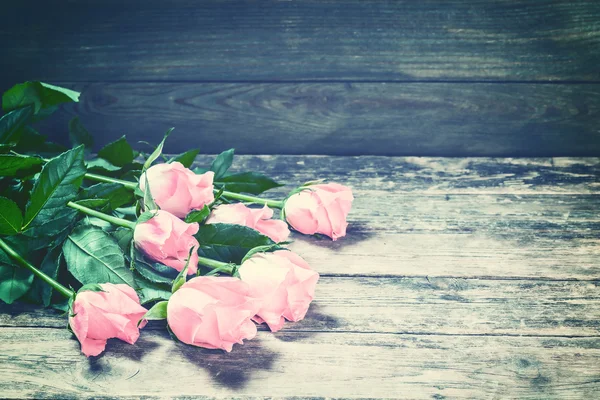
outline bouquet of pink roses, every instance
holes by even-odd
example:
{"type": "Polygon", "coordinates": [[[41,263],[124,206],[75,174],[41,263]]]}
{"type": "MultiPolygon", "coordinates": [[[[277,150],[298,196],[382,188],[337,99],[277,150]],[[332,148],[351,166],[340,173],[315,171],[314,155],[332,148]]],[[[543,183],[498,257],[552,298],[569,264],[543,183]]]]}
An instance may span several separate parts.
{"type": "Polygon", "coordinates": [[[124,137],[100,149],[95,159],[87,156],[94,140],[76,117],[68,124],[72,149],[48,142],[30,124],[50,115],[61,103],[78,101],[79,93],[40,82],[26,82],[9,89],[2,97],[3,116],[0,120],[0,300],[8,304],[19,300],[67,311],[69,326],[81,344],[82,353],[93,357],[104,351],[107,339],[116,338],[134,344],[148,320],[166,319],[170,331],[182,342],[201,347],[231,351],[233,344],[256,336],[256,324],[266,323],[273,333],[283,328],[285,321],[303,320],[313,298],[319,275],[298,255],[286,249],[291,228],[299,233],[325,235],[335,240],[346,234],[347,218],[353,199],[350,188],[336,183],[309,182],[298,187],[281,200],[265,199],[257,195],[282,185],[257,172],[229,173],[234,155],[233,148],[218,155],[207,169],[192,168],[198,151],[192,150],[169,159],[161,154],[166,136],[151,154],[136,153],[124,137]],[[275,210],[279,210],[280,219],[273,219],[275,210]]]}

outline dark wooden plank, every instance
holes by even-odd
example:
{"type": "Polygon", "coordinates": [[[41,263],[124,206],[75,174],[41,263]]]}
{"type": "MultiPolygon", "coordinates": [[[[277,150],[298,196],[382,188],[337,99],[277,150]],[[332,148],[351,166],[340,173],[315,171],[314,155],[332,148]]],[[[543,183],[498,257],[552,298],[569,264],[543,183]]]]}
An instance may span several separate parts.
{"type": "Polygon", "coordinates": [[[151,396],[162,397],[205,396],[211,397],[282,396],[421,398],[466,398],[575,399],[594,398],[600,389],[600,340],[596,338],[564,338],[439,336],[339,333],[276,333],[260,332],[257,338],[237,347],[230,353],[194,348],[173,342],[164,331],[146,331],[134,347],[119,341],[110,342],[103,357],[88,360],[79,353],[79,345],[66,330],[41,328],[2,328],[0,332],[0,391],[4,397],[60,398],[110,396],[151,396]]]}
{"type": "Polygon", "coordinates": [[[62,8],[50,3],[23,1],[5,5],[0,39],[7,57],[3,58],[3,79],[9,82],[30,79],[61,80],[276,80],[317,79],[340,80],[350,79],[381,80],[552,80],[598,80],[600,56],[600,3],[587,0],[507,0],[490,2],[486,0],[441,0],[384,2],[375,0],[239,1],[140,1],[93,0],[84,2],[70,2],[62,8]]]}
{"type": "Polygon", "coordinates": [[[234,145],[239,153],[254,154],[410,155],[447,156],[594,156],[600,155],[600,85],[580,84],[560,85],[526,84],[428,83],[277,83],[251,84],[201,83],[120,83],[78,84],[71,82],[57,83],[82,91],[81,103],[64,108],[39,128],[55,141],[68,142],[66,129],[69,119],[77,115],[88,129],[98,137],[98,147],[118,138],[125,132],[133,142],[143,140],[157,143],[169,127],[176,126],[176,134],[167,144],[167,152],[181,152],[195,146],[201,147],[205,153],[217,153],[234,145]]]}
{"type": "MultiPolygon", "coordinates": [[[[582,337],[600,337],[600,282],[559,282],[441,278],[358,278],[322,277],[317,287],[316,296],[305,319],[297,323],[287,323],[282,330],[286,332],[341,332],[468,335],[559,336],[582,337]]],[[[60,313],[31,306],[0,306],[0,327],[46,327],[65,328],[67,318],[60,313]]],[[[146,329],[164,329],[164,323],[160,322],[146,329]]]]}

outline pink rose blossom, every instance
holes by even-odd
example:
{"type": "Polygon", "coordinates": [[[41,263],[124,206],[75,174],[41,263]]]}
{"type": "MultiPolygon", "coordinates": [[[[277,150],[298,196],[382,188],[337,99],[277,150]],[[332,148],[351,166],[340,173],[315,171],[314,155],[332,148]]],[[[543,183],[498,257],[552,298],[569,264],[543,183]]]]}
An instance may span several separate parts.
{"type": "Polygon", "coordinates": [[[169,164],[158,164],[151,167],[141,176],[139,185],[141,190],[144,192],[147,178],[151,194],[156,204],[163,210],[167,211],[180,218],[185,217],[190,211],[203,208],[204,205],[209,204],[214,201],[213,184],[214,172],[210,171],[200,175],[198,175],[178,162],[174,162],[169,164]]]}
{"type": "Polygon", "coordinates": [[[234,343],[242,344],[244,339],[253,339],[257,332],[255,324],[251,321],[251,317],[255,315],[259,306],[257,300],[250,297],[248,285],[237,278],[227,277],[213,277],[201,276],[192,279],[187,282],[170,297],[167,307],[167,318],[169,326],[178,339],[187,344],[212,349],[221,349],[231,352],[234,343]]]}
{"type": "MultiPolygon", "coordinates": [[[[72,314],[69,318],[69,323],[74,333],[81,344],[81,352],[87,356],[96,356],[103,352],[108,338],[117,338],[134,345],[139,336],[138,322],[148,310],[141,306],[137,295],[132,288],[124,284],[117,284],[105,283],[100,285],[104,292],[84,291],[78,293],[72,306],[72,314]]],[[[139,327],[145,326],[145,320],[139,327]]]]}
{"type": "Polygon", "coordinates": [[[303,319],[314,296],[315,288],[320,275],[309,267],[306,261],[294,253],[284,250],[280,250],[270,253],[257,253],[245,261],[239,268],[241,280],[249,284],[253,296],[261,299],[262,303],[261,308],[253,319],[259,323],[266,322],[273,333],[279,330],[284,326],[284,318],[290,321],[298,321],[303,319]]]}
{"type": "Polygon", "coordinates": [[[221,223],[234,224],[246,226],[256,230],[272,239],[275,242],[281,242],[286,240],[290,233],[287,225],[284,221],[271,219],[274,211],[265,205],[262,209],[250,208],[240,203],[221,205],[215,207],[206,222],[207,224],[214,223],[221,223]]]}
{"type": "Polygon", "coordinates": [[[346,235],[346,230],[347,224],[346,219],[352,205],[353,196],[350,188],[336,183],[309,185],[307,189],[293,195],[288,198],[285,203],[284,210],[286,219],[293,229],[305,234],[311,234],[320,233],[328,236],[335,240],[346,235]]]}
{"type": "Polygon", "coordinates": [[[173,268],[178,271],[182,271],[186,264],[191,248],[194,247],[188,267],[188,274],[195,274],[197,270],[198,257],[197,250],[199,247],[199,243],[193,235],[198,232],[200,226],[196,223],[186,223],[167,211],[162,210],[158,210],[154,216],[150,220],[137,224],[134,231],[134,240],[135,246],[150,258],[163,264],[173,268]]]}

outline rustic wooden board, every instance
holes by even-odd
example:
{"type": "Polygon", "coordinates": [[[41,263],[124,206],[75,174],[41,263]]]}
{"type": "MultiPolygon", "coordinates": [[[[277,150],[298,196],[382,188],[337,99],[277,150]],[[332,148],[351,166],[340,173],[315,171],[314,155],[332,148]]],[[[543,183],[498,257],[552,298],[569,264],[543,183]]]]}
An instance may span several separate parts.
{"type": "MultiPolygon", "coordinates": [[[[303,322],[285,324],[284,332],[342,332],[463,335],[485,335],[600,337],[600,282],[490,280],[447,278],[358,278],[322,277],[317,287],[316,298],[303,322]]],[[[57,312],[45,311],[37,307],[10,307],[0,305],[0,327],[49,327],[62,328],[66,326],[66,317],[57,312]]],[[[164,323],[157,323],[145,329],[164,329],[164,323]]]]}
{"type": "Polygon", "coordinates": [[[383,2],[375,0],[239,1],[138,1],[95,0],[83,2],[70,2],[64,7],[37,1],[12,2],[3,8],[4,23],[0,31],[4,51],[11,56],[3,58],[3,79],[9,82],[33,79],[94,81],[115,80],[189,81],[196,80],[471,80],[555,81],[560,80],[597,81],[600,77],[600,4],[595,1],[504,0],[491,2],[484,0],[443,0],[383,2]]]}
{"type": "Polygon", "coordinates": [[[166,150],[173,153],[182,152],[192,147],[200,147],[206,153],[217,153],[234,144],[240,154],[281,154],[479,156],[600,156],[600,85],[596,84],[388,83],[120,83],[79,84],[67,81],[55,83],[82,91],[80,103],[67,106],[39,127],[55,141],[68,142],[67,122],[76,115],[97,138],[97,149],[125,134],[135,143],[140,140],[158,143],[167,129],[174,126],[176,135],[167,143],[166,150]]]}
{"type": "Polygon", "coordinates": [[[0,391],[4,397],[60,398],[110,396],[205,396],[209,397],[282,396],[421,398],[538,398],[575,399],[594,398],[600,389],[600,338],[563,338],[408,335],[342,333],[276,333],[260,332],[257,338],[235,348],[230,354],[220,351],[199,349],[173,342],[166,332],[147,331],[134,347],[119,341],[109,343],[106,353],[99,358],[87,359],[79,353],[79,345],[65,329],[31,328],[3,328],[0,344],[0,391]]]}

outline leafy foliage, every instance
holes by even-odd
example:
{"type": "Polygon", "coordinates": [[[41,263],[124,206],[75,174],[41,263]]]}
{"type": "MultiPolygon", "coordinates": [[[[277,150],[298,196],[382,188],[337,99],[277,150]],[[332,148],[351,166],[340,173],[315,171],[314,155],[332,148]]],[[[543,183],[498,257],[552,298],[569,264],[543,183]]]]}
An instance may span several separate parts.
{"type": "Polygon", "coordinates": [[[266,246],[275,244],[271,239],[255,230],[244,226],[238,225],[217,223],[201,226],[198,232],[195,236],[200,244],[199,254],[202,256],[224,262],[239,264],[246,254],[252,249],[259,246],[266,246]]]}

